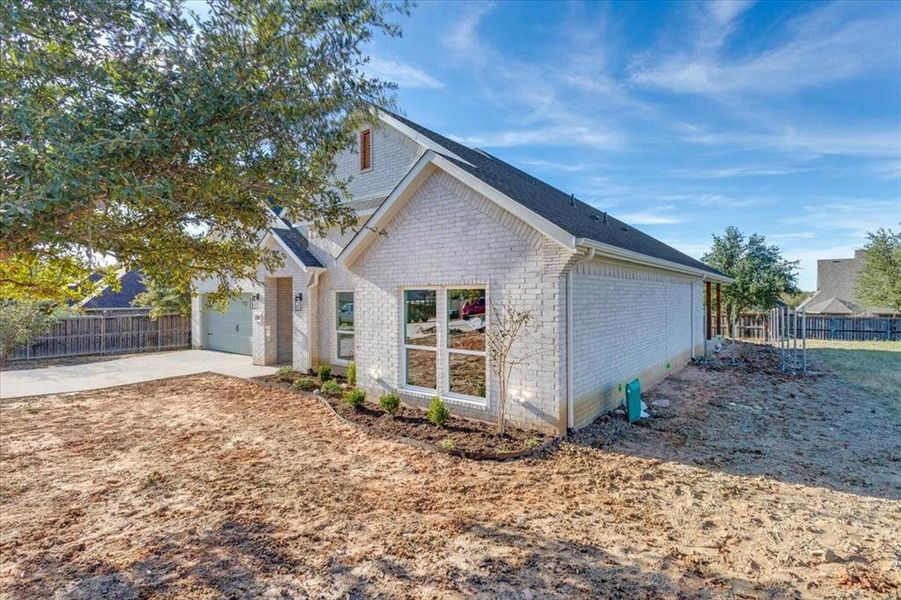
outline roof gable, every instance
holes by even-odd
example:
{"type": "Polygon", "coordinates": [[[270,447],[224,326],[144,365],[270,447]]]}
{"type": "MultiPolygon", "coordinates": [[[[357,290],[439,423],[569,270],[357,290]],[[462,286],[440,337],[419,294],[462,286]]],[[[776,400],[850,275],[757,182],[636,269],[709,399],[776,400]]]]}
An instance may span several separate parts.
{"type": "Polygon", "coordinates": [[[484,151],[474,150],[400,116],[384,111],[390,118],[384,120],[388,123],[396,122],[431,142],[433,151],[474,177],[530,211],[541,219],[566,232],[577,240],[585,240],[665,262],[710,274],[722,279],[728,279],[716,270],[637,229],[516,168],[484,151]]]}
{"type": "Polygon", "coordinates": [[[536,214],[461,168],[460,162],[428,150],[417,162],[362,228],[357,233],[339,254],[338,261],[348,265],[379,235],[379,231],[393,218],[406,201],[410,199],[428,177],[437,170],[443,171],[454,177],[564,247],[574,251],[576,247],[576,239],[570,234],[553,223],[536,214]]]}

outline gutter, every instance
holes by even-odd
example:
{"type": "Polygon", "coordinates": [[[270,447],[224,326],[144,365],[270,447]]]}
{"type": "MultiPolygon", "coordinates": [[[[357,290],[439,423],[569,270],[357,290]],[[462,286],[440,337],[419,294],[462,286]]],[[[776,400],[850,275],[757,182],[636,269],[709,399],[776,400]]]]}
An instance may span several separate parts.
{"type": "Polygon", "coordinates": [[[734,279],[724,275],[717,274],[712,272],[662,259],[656,258],[643,254],[585,238],[577,238],[576,243],[577,247],[583,247],[595,251],[598,255],[679,273],[700,277],[704,280],[708,280],[726,284],[732,283],[734,279]]]}

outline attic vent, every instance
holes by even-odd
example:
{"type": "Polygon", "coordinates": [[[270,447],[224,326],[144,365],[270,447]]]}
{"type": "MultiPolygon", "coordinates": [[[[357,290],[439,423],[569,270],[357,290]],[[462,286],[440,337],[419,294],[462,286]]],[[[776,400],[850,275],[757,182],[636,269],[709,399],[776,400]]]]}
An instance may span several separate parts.
{"type": "Polygon", "coordinates": [[[624,226],[620,228],[622,229],[621,230],[625,232],[627,232],[629,231],[628,227],[624,226]]]}
{"type": "Polygon", "coordinates": [[[363,171],[370,169],[372,166],[372,161],[371,134],[371,130],[368,129],[361,131],[360,136],[359,148],[360,164],[360,170],[363,171]]]}

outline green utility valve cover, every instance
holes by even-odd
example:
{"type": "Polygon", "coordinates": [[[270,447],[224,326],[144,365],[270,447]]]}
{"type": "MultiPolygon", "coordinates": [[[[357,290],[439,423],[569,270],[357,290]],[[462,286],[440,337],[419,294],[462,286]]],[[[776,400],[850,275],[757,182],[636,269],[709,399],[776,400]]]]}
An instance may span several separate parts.
{"type": "Polygon", "coordinates": [[[626,398],[627,414],[629,422],[633,423],[639,419],[641,415],[641,398],[640,383],[637,378],[626,385],[626,398]]]}

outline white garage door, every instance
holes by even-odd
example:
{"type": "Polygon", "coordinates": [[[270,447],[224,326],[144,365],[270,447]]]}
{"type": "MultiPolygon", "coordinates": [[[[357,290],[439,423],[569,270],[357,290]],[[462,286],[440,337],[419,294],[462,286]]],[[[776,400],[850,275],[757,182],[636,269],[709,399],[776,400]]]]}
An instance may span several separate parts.
{"type": "Polygon", "coordinates": [[[204,315],[205,320],[206,342],[205,346],[207,349],[245,355],[251,355],[252,315],[250,303],[251,294],[242,294],[239,298],[231,300],[226,311],[222,312],[207,308],[204,315]]]}

